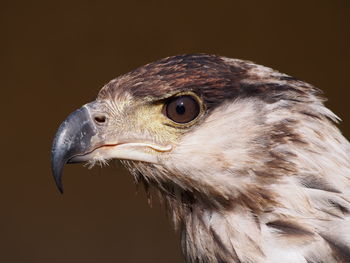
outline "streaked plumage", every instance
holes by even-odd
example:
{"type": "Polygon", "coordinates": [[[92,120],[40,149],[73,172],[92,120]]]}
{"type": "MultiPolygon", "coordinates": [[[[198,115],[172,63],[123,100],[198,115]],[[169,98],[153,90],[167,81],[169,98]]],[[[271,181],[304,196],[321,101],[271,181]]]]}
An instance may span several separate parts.
{"type": "Polygon", "coordinates": [[[61,127],[55,139],[53,150],[53,171],[59,185],[62,165],[67,162],[84,161],[97,162],[117,158],[122,160],[137,182],[145,185],[146,190],[153,188],[165,203],[170,216],[181,232],[181,242],[186,261],[191,263],[254,262],[315,263],[350,262],[350,145],[336,127],[337,117],[325,107],[319,90],[306,83],[268,68],[247,61],[200,54],[170,57],[141,67],[112,81],[103,87],[95,101],[84,106],[77,115],[72,115],[61,127]],[[199,100],[201,112],[193,121],[184,124],[174,123],[163,113],[169,99],[184,94],[199,100]],[[75,122],[81,118],[91,126],[87,136],[82,133],[77,138],[70,123],[75,122]],[[71,143],[79,144],[79,148],[72,148],[71,143]]]}

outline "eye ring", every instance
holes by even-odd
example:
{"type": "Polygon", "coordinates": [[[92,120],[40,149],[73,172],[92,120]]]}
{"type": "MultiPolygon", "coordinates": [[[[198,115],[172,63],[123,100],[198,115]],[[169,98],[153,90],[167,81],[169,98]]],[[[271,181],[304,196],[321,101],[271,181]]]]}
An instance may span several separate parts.
{"type": "Polygon", "coordinates": [[[181,96],[174,97],[169,99],[165,104],[164,112],[167,118],[171,120],[176,123],[183,124],[189,123],[193,120],[199,115],[200,111],[200,106],[198,100],[192,96],[188,95],[179,95],[181,96]]]}

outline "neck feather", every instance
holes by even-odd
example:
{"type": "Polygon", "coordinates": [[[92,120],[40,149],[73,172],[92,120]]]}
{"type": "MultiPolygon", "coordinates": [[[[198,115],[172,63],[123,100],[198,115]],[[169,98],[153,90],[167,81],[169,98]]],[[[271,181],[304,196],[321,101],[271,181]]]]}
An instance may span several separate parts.
{"type": "MultiPolygon", "coordinates": [[[[178,148],[175,156],[181,156],[184,160],[169,159],[177,166],[173,166],[168,162],[161,165],[150,165],[139,163],[127,163],[136,180],[143,183],[148,188],[154,186],[164,202],[175,226],[180,229],[182,236],[182,246],[187,262],[192,263],[253,262],[325,262],[344,262],[337,259],[350,259],[349,238],[335,228],[340,224],[350,231],[350,182],[349,178],[350,148],[349,142],[344,138],[332,122],[336,117],[320,103],[316,102],[308,105],[278,105],[265,105],[261,107],[246,103],[226,109],[229,116],[235,116],[232,112],[247,110],[247,115],[241,115],[242,120],[231,121],[236,126],[230,128],[231,135],[225,135],[231,143],[228,147],[223,140],[214,141],[211,148],[211,141],[204,137],[207,141],[204,148],[195,152],[188,151],[194,145],[204,144],[184,137],[183,146],[178,148]],[[225,146],[216,152],[218,142],[225,146]],[[237,147],[245,150],[241,152],[229,147],[237,147]],[[242,166],[236,167],[237,160],[241,160],[242,166]],[[185,140],[192,141],[187,146],[185,140]],[[232,138],[241,134],[242,137],[232,138]],[[254,118],[250,117],[255,112],[254,118]]],[[[203,134],[211,134],[204,124],[190,136],[198,140],[203,139],[203,134]]],[[[217,130],[220,123],[210,122],[211,127],[217,130]]],[[[213,119],[218,119],[214,112],[213,119]]]]}

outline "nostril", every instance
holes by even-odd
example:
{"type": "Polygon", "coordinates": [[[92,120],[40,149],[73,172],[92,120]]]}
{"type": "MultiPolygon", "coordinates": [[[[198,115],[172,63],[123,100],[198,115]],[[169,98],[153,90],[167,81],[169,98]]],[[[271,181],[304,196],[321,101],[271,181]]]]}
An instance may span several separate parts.
{"type": "Polygon", "coordinates": [[[94,119],[97,123],[105,123],[106,121],[106,117],[101,115],[102,116],[95,116],[94,119]]]}

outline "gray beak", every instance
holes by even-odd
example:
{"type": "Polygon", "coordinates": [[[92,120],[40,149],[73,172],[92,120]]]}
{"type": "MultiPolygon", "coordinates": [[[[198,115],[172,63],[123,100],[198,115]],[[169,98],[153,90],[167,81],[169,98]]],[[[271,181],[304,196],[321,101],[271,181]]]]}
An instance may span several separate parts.
{"type": "Polygon", "coordinates": [[[67,118],[60,126],[55,136],[53,143],[51,157],[51,162],[52,172],[57,186],[60,192],[63,193],[62,176],[63,168],[66,163],[74,163],[70,160],[77,155],[85,154],[91,147],[91,138],[98,133],[94,122],[91,118],[87,104],[86,105],[70,114],[67,118]]]}

